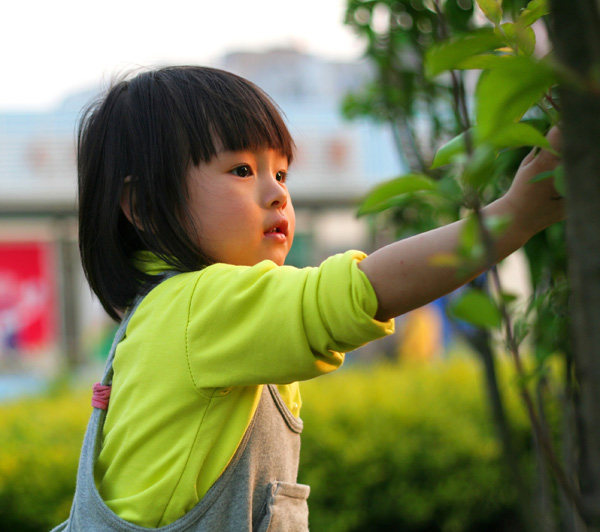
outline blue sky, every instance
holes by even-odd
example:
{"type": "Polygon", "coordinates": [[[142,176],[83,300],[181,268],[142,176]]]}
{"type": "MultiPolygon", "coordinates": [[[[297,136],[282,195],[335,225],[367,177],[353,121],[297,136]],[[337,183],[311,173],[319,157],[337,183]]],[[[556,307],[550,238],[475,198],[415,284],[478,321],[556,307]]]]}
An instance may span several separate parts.
{"type": "Polygon", "coordinates": [[[361,55],[362,45],[343,21],[346,0],[209,0],[92,0],[32,0],[28,2],[7,2],[4,7],[0,35],[0,48],[2,52],[2,82],[0,86],[0,111],[42,110],[56,105],[68,94],[109,80],[114,74],[137,67],[169,63],[214,64],[226,51],[257,50],[278,46],[293,45],[304,51],[338,59],[354,59],[361,55]]]}

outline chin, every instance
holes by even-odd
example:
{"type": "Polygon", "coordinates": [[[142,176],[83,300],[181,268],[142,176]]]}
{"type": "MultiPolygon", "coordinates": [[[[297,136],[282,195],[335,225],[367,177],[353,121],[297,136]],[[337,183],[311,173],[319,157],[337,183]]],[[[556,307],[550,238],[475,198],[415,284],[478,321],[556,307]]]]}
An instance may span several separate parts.
{"type": "Polygon", "coordinates": [[[283,266],[285,263],[287,257],[287,253],[286,255],[282,257],[277,257],[269,259],[273,262],[278,266],[283,266]]]}

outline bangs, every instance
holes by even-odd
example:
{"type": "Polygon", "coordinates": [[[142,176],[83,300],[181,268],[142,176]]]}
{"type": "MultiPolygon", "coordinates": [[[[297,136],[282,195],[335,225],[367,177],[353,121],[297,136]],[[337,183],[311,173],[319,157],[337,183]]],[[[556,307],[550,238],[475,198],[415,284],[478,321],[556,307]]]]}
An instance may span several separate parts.
{"type": "Polygon", "coordinates": [[[203,68],[199,72],[194,66],[188,69],[180,69],[176,75],[185,72],[187,80],[185,97],[188,116],[188,139],[190,160],[195,165],[208,162],[221,150],[234,151],[265,149],[272,149],[282,154],[291,163],[294,156],[295,145],[278,107],[266,93],[249,81],[234,74],[216,69],[203,68]]]}

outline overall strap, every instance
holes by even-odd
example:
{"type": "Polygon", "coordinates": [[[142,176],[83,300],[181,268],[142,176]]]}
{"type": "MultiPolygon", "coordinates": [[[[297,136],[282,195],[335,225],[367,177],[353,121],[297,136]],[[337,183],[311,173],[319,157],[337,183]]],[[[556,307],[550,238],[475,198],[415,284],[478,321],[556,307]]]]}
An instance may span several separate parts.
{"type": "Polygon", "coordinates": [[[115,334],[107,359],[103,375],[101,381],[95,384],[93,388],[92,406],[103,410],[107,410],[111,391],[113,372],[113,363],[117,347],[119,343],[125,336],[126,330],[131,318],[147,294],[154,288],[164,281],[180,273],[179,271],[169,270],[157,276],[157,281],[151,284],[144,293],[140,294],[134,299],[133,304],[129,307],[124,315],[120,325],[115,334]]]}
{"type": "Polygon", "coordinates": [[[181,272],[167,271],[156,278],[157,282],[142,294],[137,297],[126,313],[117,331],[109,353],[102,380],[94,386],[94,396],[92,400],[93,409],[84,438],[79,463],[75,495],[70,515],[67,521],[55,528],[52,532],[86,532],[94,530],[129,530],[131,526],[124,522],[124,527],[115,527],[107,526],[106,516],[112,515],[97,491],[94,478],[94,465],[101,448],[102,431],[107,412],[112,382],[113,370],[112,366],[118,343],[124,338],[127,327],[132,316],[150,290],[165,280],[181,272]]]}

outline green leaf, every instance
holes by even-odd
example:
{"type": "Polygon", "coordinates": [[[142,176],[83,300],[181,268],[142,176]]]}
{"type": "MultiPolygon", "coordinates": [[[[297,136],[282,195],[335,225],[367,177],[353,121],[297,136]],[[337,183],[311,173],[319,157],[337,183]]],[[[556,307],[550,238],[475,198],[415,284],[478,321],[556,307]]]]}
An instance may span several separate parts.
{"type": "Polygon", "coordinates": [[[530,324],[523,320],[516,320],[514,323],[514,328],[513,332],[514,338],[518,345],[521,344],[530,332],[531,326],[530,324]]]}
{"type": "MultiPolygon", "coordinates": [[[[505,124],[500,130],[494,131],[487,136],[486,143],[497,149],[506,148],[514,148],[526,146],[535,146],[551,150],[551,147],[547,138],[531,125],[521,122],[505,124]]],[[[435,154],[431,167],[433,169],[455,162],[465,155],[466,151],[465,133],[461,133],[441,146],[435,154]]],[[[473,146],[476,151],[481,142],[481,136],[477,127],[468,129],[473,146]]]]}
{"type": "Polygon", "coordinates": [[[472,155],[465,166],[462,178],[463,182],[476,189],[485,186],[489,181],[493,175],[497,152],[490,144],[486,143],[476,147],[472,155]]]}
{"type": "Polygon", "coordinates": [[[566,197],[566,191],[565,178],[564,165],[558,165],[555,170],[554,181],[554,186],[557,191],[561,196],[566,197]]]}
{"type": "Polygon", "coordinates": [[[505,55],[496,55],[491,53],[474,56],[467,58],[459,63],[454,68],[458,70],[465,70],[470,69],[485,70],[494,68],[500,65],[505,61],[510,59],[511,56],[505,55]]]}
{"type": "Polygon", "coordinates": [[[552,149],[550,144],[547,138],[535,128],[529,124],[519,122],[506,125],[498,131],[491,132],[488,139],[490,143],[499,148],[514,148],[526,146],[535,146],[547,149],[552,149]]]}
{"type": "Polygon", "coordinates": [[[375,212],[379,212],[389,202],[398,196],[419,191],[432,191],[436,189],[436,183],[425,174],[412,173],[397,178],[382,184],[374,188],[367,196],[359,208],[358,213],[359,216],[375,212]]]}
{"type": "Polygon", "coordinates": [[[508,44],[522,54],[528,56],[532,55],[535,50],[536,41],[536,37],[535,33],[531,27],[513,23],[504,23],[498,28],[494,29],[501,39],[503,34],[508,44]]]}
{"type": "Polygon", "coordinates": [[[538,174],[533,178],[529,181],[533,183],[541,181],[545,179],[552,178],[554,177],[555,171],[556,170],[551,170],[543,172],[542,172],[538,174]]]}
{"type": "Polygon", "coordinates": [[[505,304],[509,304],[514,302],[518,300],[518,296],[514,293],[502,292],[500,296],[502,300],[505,304]]]}
{"type": "Polygon", "coordinates": [[[465,264],[472,262],[480,262],[483,258],[485,254],[485,249],[481,239],[481,233],[478,221],[475,216],[472,214],[465,219],[459,235],[459,242],[457,251],[459,255],[463,260],[465,264]]]}
{"type": "Polygon", "coordinates": [[[440,167],[455,161],[457,156],[466,152],[465,133],[461,133],[441,146],[435,154],[431,167],[433,169],[440,167]]]}
{"type": "Polygon", "coordinates": [[[518,122],[527,111],[542,98],[545,93],[555,81],[554,73],[547,65],[530,57],[519,56],[508,58],[492,70],[484,72],[481,76],[476,91],[476,117],[481,140],[493,139],[495,134],[514,123],[518,122]]]}
{"type": "Polygon", "coordinates": [[[463,192],[456,178],[451,172],[447,172],[440,180],[436,182],[437,187],[436,192],[441,197],[455,205],[462,205],[464,198],[463,192]]]}
{"type": "Polygon", "coordinates": [[[529,56],[533,55],[535,51],[536,41],[536,35],[534,31],[531,27],[522,27],[517,24],[517,30],[516,39],[519,51],[519,53],[529,56]]]}
{"type": "Polygon", "coordinates": [[[495,237],[499,237],[507,230],[511,223],[513,218],[509,215],[499,215],[495,216],[489,216],[485,217],[484,222],[486,227],[491,234],[495,237]]]}
{"type": "Polygon", "coordinates": [[[530,26],[543,16],[547,15],[550,11],[549,7],[546,0],[532,0],[527,6],[520,14],[517,20],[518,24],[524,27],[528,27],[530,26]]]}
{"type": "Polygon", "coordinates": [[[497,26],[501,22],[502,18],[502,11],[501,2],[498,0],[477,0],[477,3],[481,10],[488,19],[497,26]]]}
{"type": "Polygon", "coordinates": [[[455,38],[433,46],[427,50],[424,63],[426,76],[431,79],[442,72],[456,68],[464,61],[472,57],[485,52],[490,52],[504,45],[503,41],[490,28],[486,28],[455,38]]]}
{"type": "Polygon", "coordinates": [[[481,291],[469,289],[464,291],[456,301],[452,302],[449,306],[449,311],[454,317],[462,320],[482,328],[498,328],[501,324],[501,315],[496,305],[487,294],[481,291]]]}
{"type": "Polygon", "coordinates": [[[477,246],[480,242],[480,233],[477,221],[475,217],[471,215],[465,221],[459,236],[459,247],[462,255],[470,255],[470,250],[477,246]]]}

